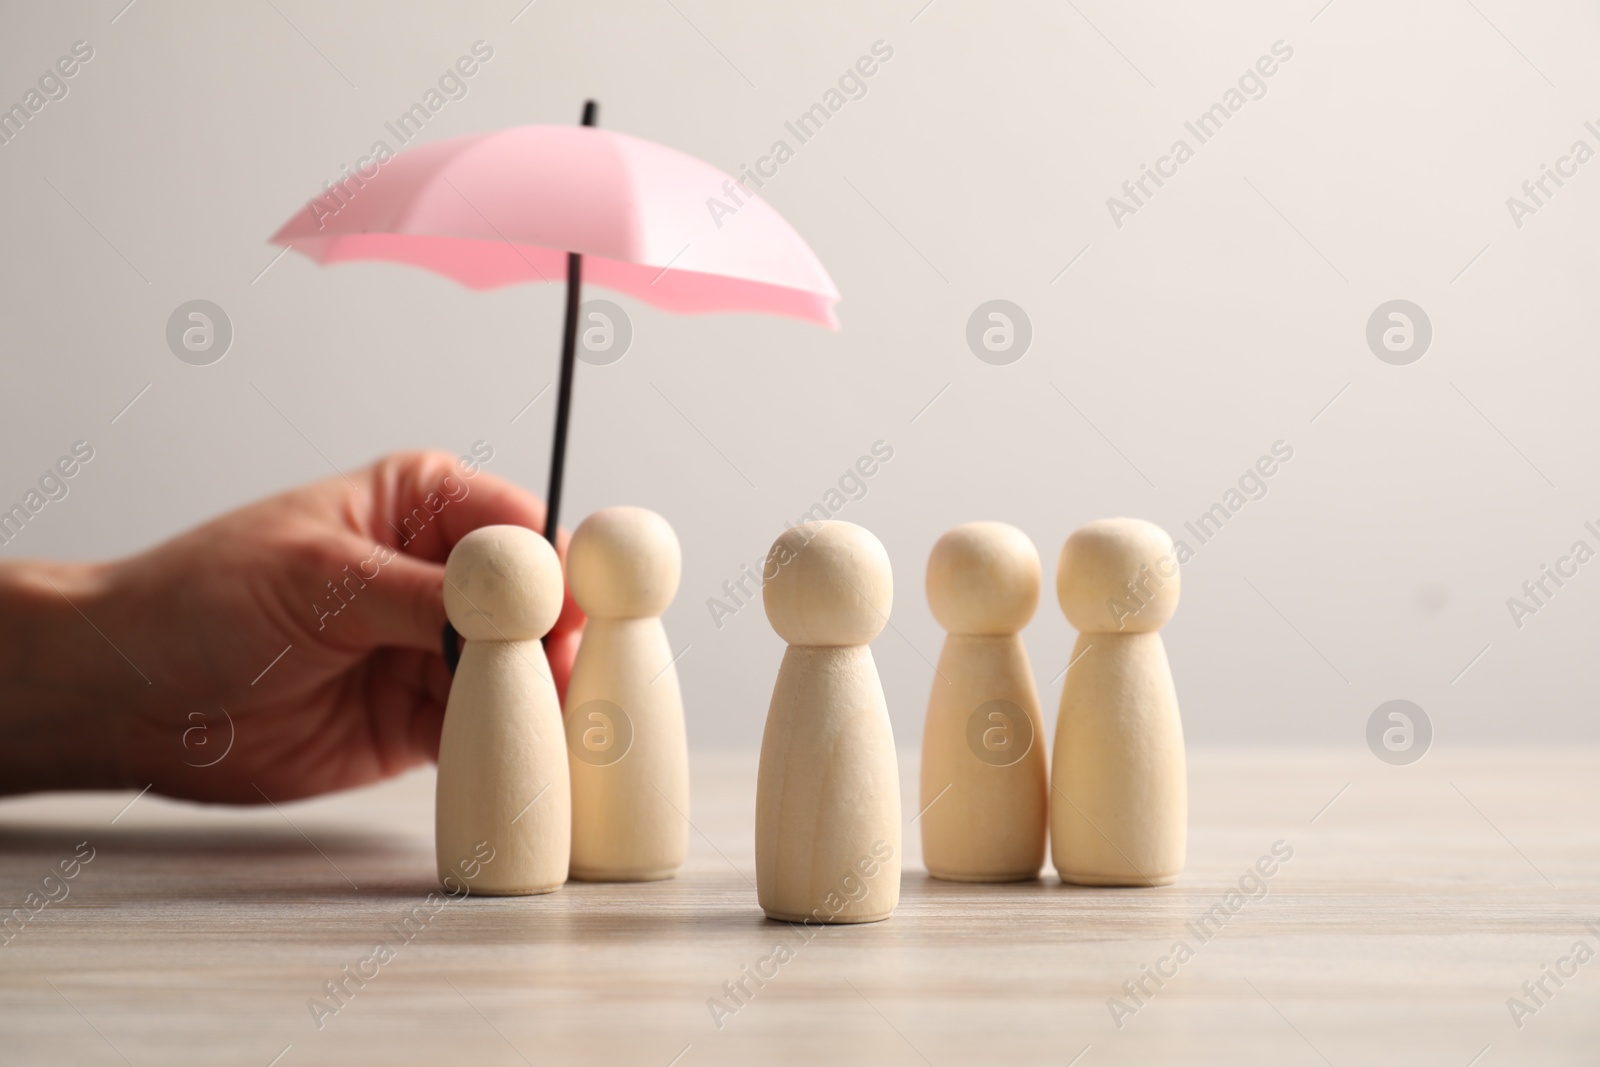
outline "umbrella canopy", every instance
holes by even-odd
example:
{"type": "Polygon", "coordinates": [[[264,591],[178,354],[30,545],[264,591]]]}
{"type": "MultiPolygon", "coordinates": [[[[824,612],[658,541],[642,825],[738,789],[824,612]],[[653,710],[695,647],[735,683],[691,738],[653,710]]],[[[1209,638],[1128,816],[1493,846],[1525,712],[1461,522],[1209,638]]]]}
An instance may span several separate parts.
{"type": "Polygon", "coordinates": [[[584,256],[584,279],[670,311],[684,313],[748,311],[789,316],[835,329],[838,292],[816,255],[781,215],[721,171],[682,152],[618,132],[587,126],[534,125],[459,137],[411,148],[377,165],[372,177],[356,172],[292,217],[271,239],[323,263],[378,259],[427,268],[475,289],[564,278],[568,252],[584,256]]]}
{"type": "MultiPolygon", "coordinates": [[[[581,126],[524,126],[417,146],[397,155],[381,151],[376,162],[350,173],[290,219],[270,240],[327,263],[355,260],[395,261],[432,270],[478,290],[566,276],[567,290],[545,533],[553,545],[560,511],[583,278],[677,313],[747,311],[788,316],[836,329],[837,288],[807,244],[777,212],[721,171],[674,149],[596,127],[596,104],[585,103],[581,126]]],[[[457,634],[445,623],[442,650],[452,670],[458,657],[457,634]]]]}

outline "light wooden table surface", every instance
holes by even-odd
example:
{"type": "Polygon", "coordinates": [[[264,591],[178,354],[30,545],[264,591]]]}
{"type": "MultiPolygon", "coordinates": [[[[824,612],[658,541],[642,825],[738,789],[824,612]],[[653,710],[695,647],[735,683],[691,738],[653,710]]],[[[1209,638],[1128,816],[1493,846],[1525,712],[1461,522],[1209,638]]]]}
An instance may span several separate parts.
{"type": "MultiPolygon", "coordinates": [[[[49,904],[0,950],[0,1063],[65,1065],[546,1064],[1040,1064],[1502,1065],[1600,1063],[1600,961],[1560,964],[1580,939],[1600,951],[1600,752],[1433,753],[1409,768],[1385,767],[1366,753],[1192,752],[1189,866],[1178,886],[1154,890],[1086,890],[1044,880],[999,888],[931,882],[919,868],[916,827],[908,827],[902,905],[886,923],[823,930],[812,940],[760,916],[753,889],[754,755],[695,755],[690,862],[676,881],[646,885],[578,885],[535,899],[469,899],[443,906],[407,944],[389,930],[433,890],[432,773],[275,811],[198,808],[127,794],[31,797],[0,803],[0,905],[16,908],[81,841],[95,850],[61,902],[49,904]],[[1294,856],[1206,943],[1187,931],[1279,840],[1294,856]],[[1182,938],[1194,954],[1118,1028],[1107,1003],[1182,938]],[[386,941],[395,955],[319,1029],[306,1002],[386,941]],[[706,1003],[782,942],[795,953],[719,1030],[706,1003]],[[1506,1004],[1549,965],[1578,970],[1517,1027],[1506,1004]]],[[[909,817],[915,768],[903,768],[909,817]]]]}

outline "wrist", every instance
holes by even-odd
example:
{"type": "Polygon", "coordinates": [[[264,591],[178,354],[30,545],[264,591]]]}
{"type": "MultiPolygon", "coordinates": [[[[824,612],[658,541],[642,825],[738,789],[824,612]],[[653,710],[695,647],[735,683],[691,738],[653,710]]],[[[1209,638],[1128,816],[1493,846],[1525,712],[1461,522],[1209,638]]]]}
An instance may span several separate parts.
{"type": "Polygon", "coordinates": [[[102,565],[29,560],[0,564],[0,795],[55,789],[117,788],[121,784],[114,769],[107,719],[121,701],[106,683],[101,654],[117,655],[97,632],[91,623],[106,593],[108,568],[102,565]]]}

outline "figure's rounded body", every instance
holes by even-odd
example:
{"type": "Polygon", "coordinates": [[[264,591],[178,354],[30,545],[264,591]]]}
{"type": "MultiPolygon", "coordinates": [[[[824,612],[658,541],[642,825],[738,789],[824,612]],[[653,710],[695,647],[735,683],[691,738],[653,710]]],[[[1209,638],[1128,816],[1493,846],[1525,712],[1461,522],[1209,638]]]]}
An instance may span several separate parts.
{"type": "Polygon", "coordinates": [[[967,882],[1008,882],[1036,878],[1043,867],[1048,809],[1048,782],[1043,721],[1031,668],[1019,632],[1036,610],[1040,589],[1040,565],[1037,551],[1022,531],[1001,523],[970,523],[951,530],[933,547],[927,570],[928,600],[935,616],[948,632],[934,676],[925,723],[921,765],[921,831],[924,864],[934,878],[967,882]]]}
{"type": "Polygon", "coordinates": [[[899,900],[901,861],[901,816],[897,759],[883,690],[867,643],[883,628],[892,604],[892,578],[887,556],[878,540],[857,525],[832,521],[792,527],[775,542],[765,569],[764,604],[773,628],[790,643],[776,681],[763,737],[757,790],[756,857],[758,901],[769,918],[791,922],[854,923],[878,921],[891,915],[899,900]]]}
{"type": "Polygon", "coordinates": [[[1160,629],[1175,611],[1181,584],[1172,540],[1160,528],[1141,520],[1113,519],[1090,523],[1074,533],[1063,548],[1057,574],[1058,597],[1070,622],[1080,630],[1063,688],[1052,764],[1051,839],[1053,861],[1063,882],[1089,885],[1144,886],[1172,884],[1185,861],[1187,816],[1186,760],[1177,698],[1160,629]]]}
{"type": "Polygon", "coordinates": [[[1083,657],[1064,682],[1053,757],[1051,805],[1051,836],[1053,861],[1063,882],[1088,885],[1155,886],[1174,883],[1185,863],[1187,806],[1185,752],[1175,690],[1162,640],[1158,633],[1110,634],[1086,633],[1079,636],[1072,655],[1083,657]],[[1079,670],[1094,660],[1093,669],[1079,670]]]}
{"type": "Polygon", "coordinates": [[[491,895],[532,895],[554,891],[567,880],[571,830],[569,778],[561,716],[542,645],[537,639],[517,642],[467,641],[453,681],[441,737],[436,790],[436,853],[439,878],[451,889],[463,882],[472,893],[491,895]],[[493,857],[474,878],[466,879],[461,866],[486,843],[493,857]]]}
{"type": "Polygon", "coordinates": [[[672,878],[686,858],[689,826],[689,773],[683,705],[672,653],[660,616],[678,589],[682,552],[666,519],[642,508],[622,507],[595,512],[576,529],[568,555],[569,580],[576,600],[589,618],[567,690],[566,723],[572,785],[572,878],[587,881],[645,881],[672,878]]]}
{"type": "Polygon", "coordinates": [[[783,656],[763,737],[757,793],[756,867],[759,904],[770,918],[793,922],[832,923],[872,922],[887,918],[898,906],[902,847],[897,759],[879,676],[866,646],[821,647],[792,645],[783,656]]]}
{"type": "Polygon", "coordinates": [[[562,600],[562,570],[553,549],[533,531],[513,526],[488,526],[469,533],[455,546],[446,564],[444,601],[448,617],[466,641],[450,692],[441,737],[436,793],[436,859],[440,879],[452,890],[463,883],[470,892],[492,895],[529,895],[553,891],[566,880],[570,847],[570,789],[560,707],[540,639],[555,622],[562,600]],[[463,864],[475,872],[466,877],[463,864]]]}

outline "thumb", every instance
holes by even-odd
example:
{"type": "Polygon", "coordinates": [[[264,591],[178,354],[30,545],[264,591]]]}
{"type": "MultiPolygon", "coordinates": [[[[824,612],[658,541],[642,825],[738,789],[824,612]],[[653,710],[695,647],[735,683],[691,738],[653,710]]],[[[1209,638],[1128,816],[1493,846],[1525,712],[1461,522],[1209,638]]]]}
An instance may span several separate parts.
{"type": "Polygon", "coordinates": [[[325,618],[324,627],[363,651],[375,647],[392,647],[439,652],[441,631],[446,620],[442,597],[444,565],[411,557],[382,545],[371,551],[361,569],[348,570],[339,593],[338,629],[325,618]]]}
{"type": "MultiPolygon", "coordinates": [[[[350,598],[338,615],[349,620],[354,642],[366,647],[396,647],[436,653],[440,651],[440,637],[446,618],[442,596],[445,566],[422,560],[380,546],[372,555],[372,565],[362,569],[353,582],[346,580],[344,596],[350,598]]],[[[566,591],[562,613],[545,641],[551,669],[558,692],[563,698],[585,619],[566,591]]]]}

